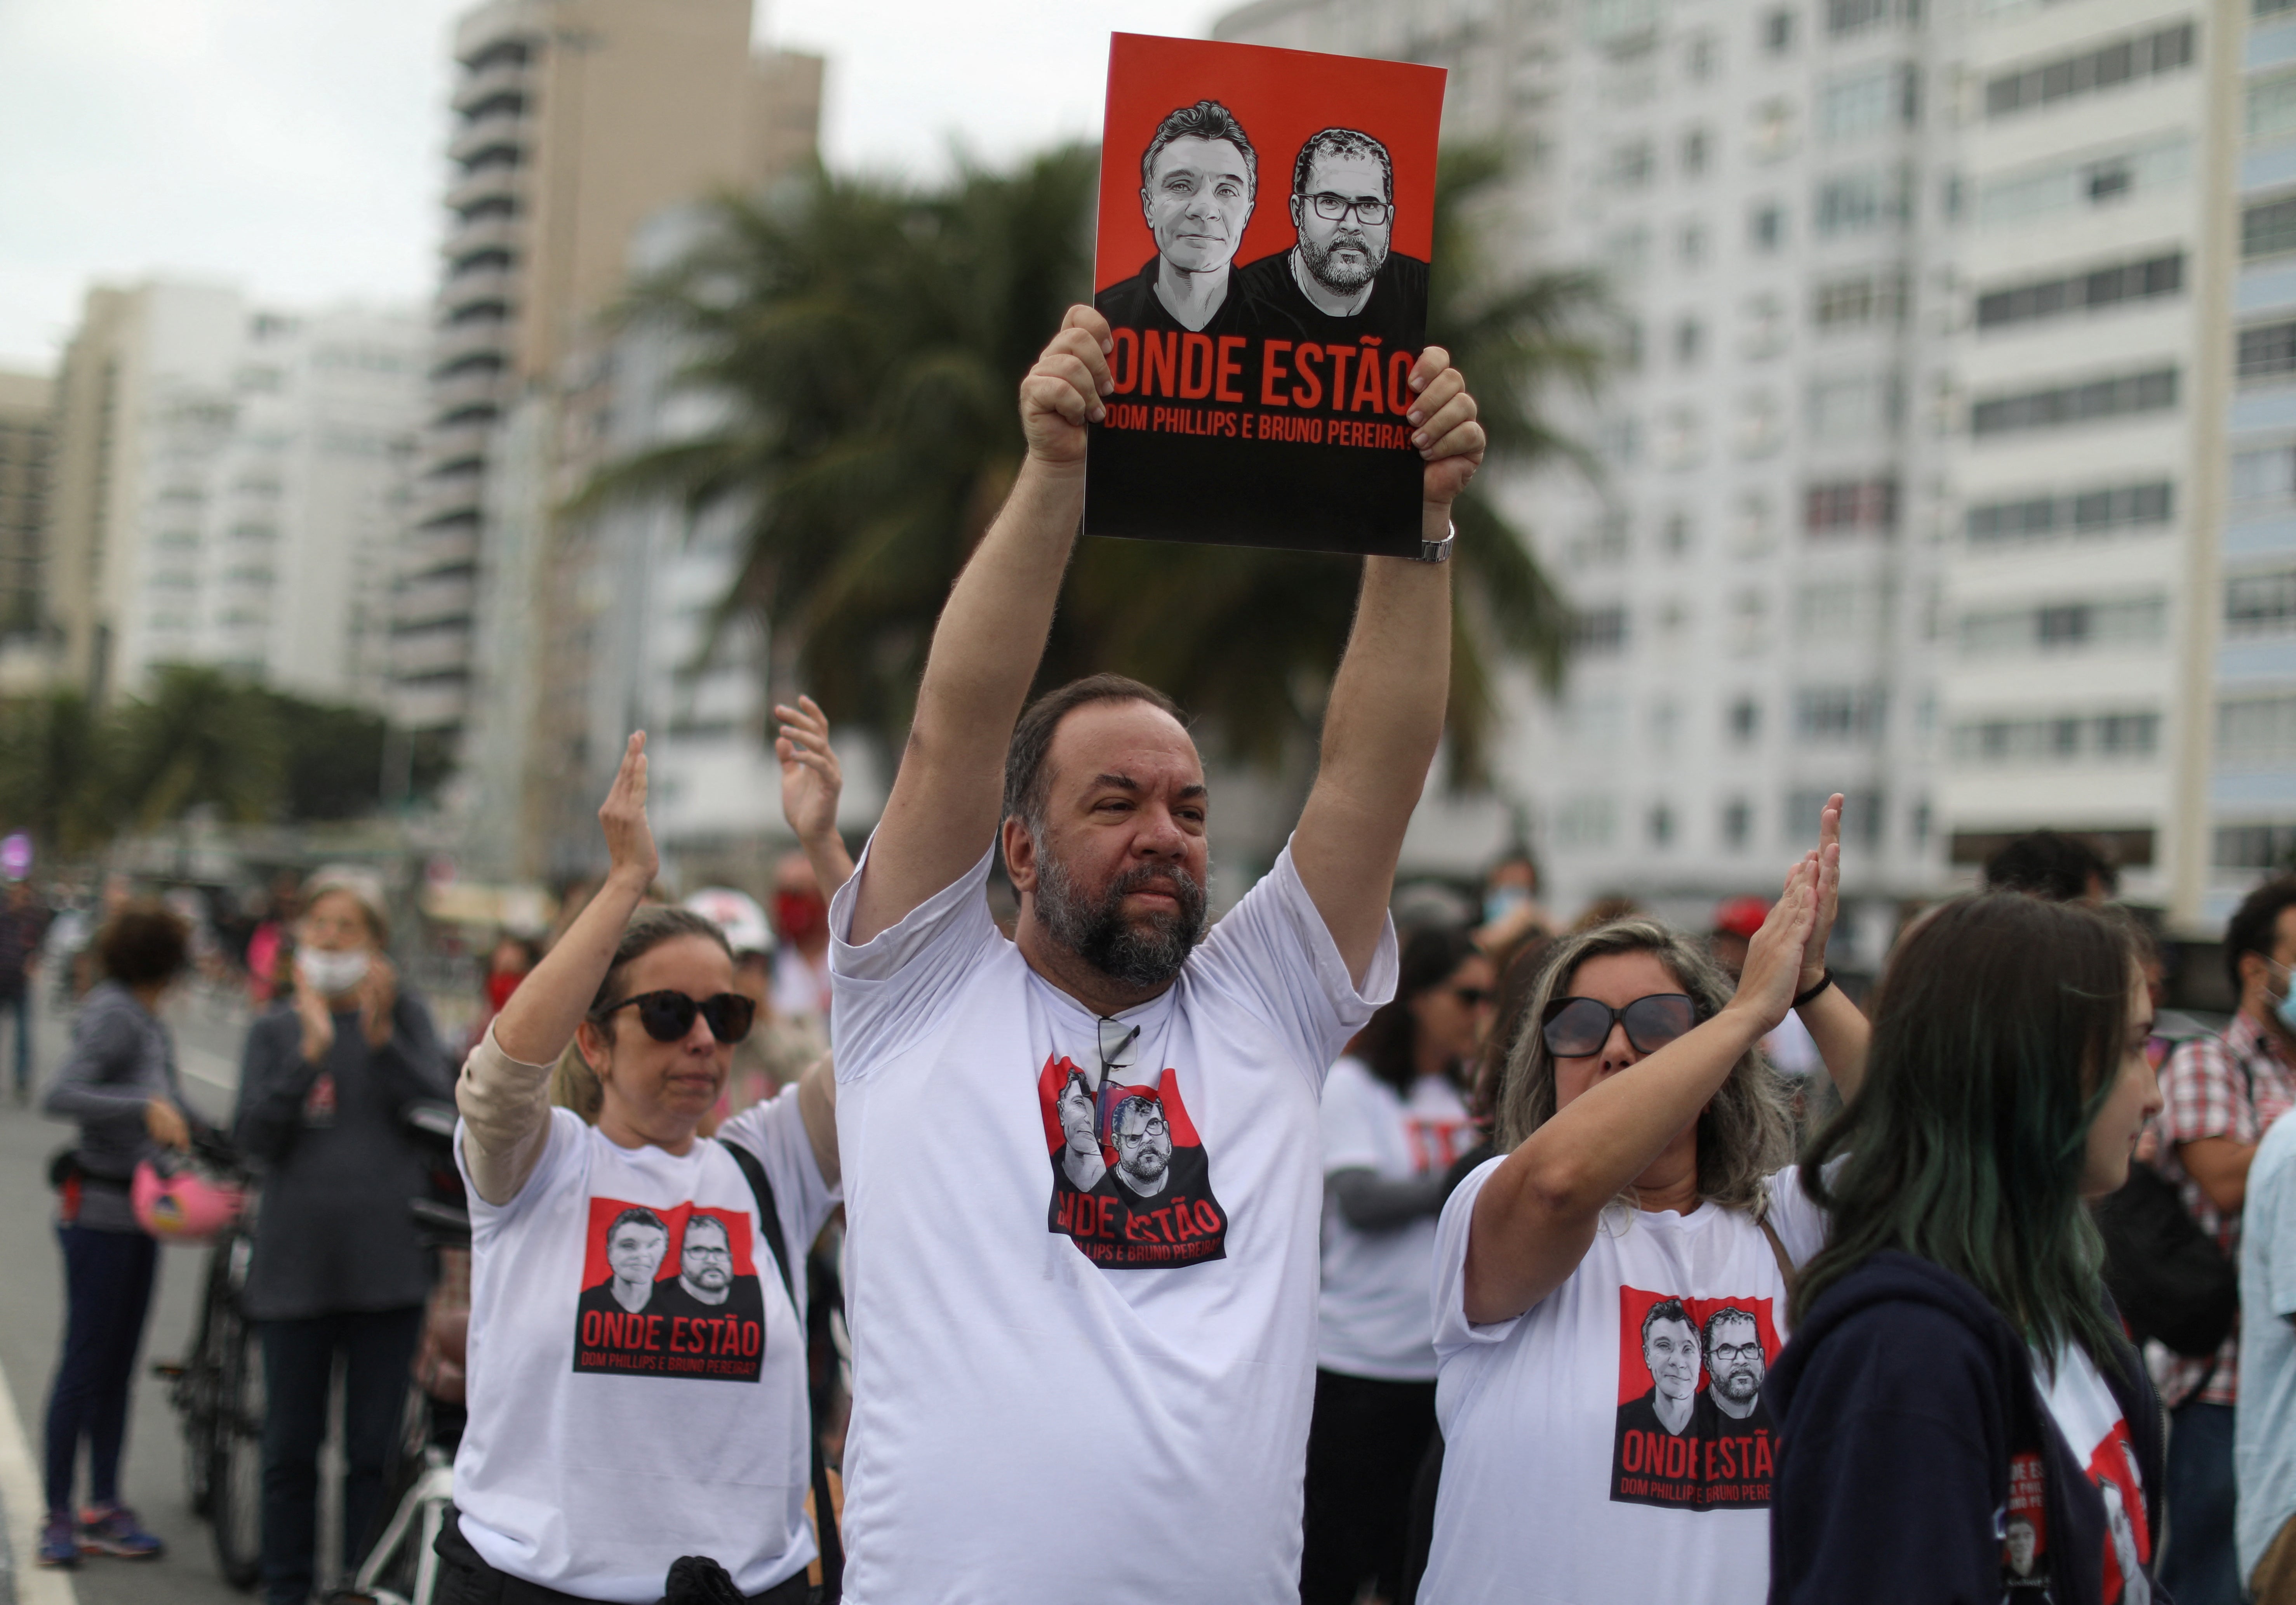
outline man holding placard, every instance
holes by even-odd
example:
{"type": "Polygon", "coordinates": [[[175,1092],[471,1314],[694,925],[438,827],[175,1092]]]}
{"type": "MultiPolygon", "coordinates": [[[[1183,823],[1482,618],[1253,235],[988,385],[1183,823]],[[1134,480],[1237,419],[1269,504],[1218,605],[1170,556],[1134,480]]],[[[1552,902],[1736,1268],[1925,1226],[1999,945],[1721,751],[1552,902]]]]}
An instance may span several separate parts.
{"type": "Polygon", "coordinates": [[[905,754],[879,829],[832,909],[834,1022],[847,1196],[855,1404],[846,1457],[847,1598],[860,1605],[959,1600],[1125,1605],[1297,1600],[1303,1459],[1313,1388],[1319,1212],[1318,1099],[1325,1067],[1395,985],[1395,940],[1386,911],[1400,844],[1441,733],[1448,680],[1450,505],[1484,453],[1473,401],[1438,347],[1411,369],[1406,421],[1423,471],[1419,556],[1366,559],[1359,608],[1329,701],[1317,776],[1292,842],[1266,877],[1206,934],[1209,798],[1196,748],[1168,698],[1140,684],[1102,676],[1049,692],[1024,709],[1082,511],[1086,441],[1114,393],[1108,320],[1077,307],[1021,387],[1028,453],[1012,493],[954,587],[934,638],[905,754]],[[992,923],[983,890],[1000,847],[1021,905],[1013,941],[992,923]]]}

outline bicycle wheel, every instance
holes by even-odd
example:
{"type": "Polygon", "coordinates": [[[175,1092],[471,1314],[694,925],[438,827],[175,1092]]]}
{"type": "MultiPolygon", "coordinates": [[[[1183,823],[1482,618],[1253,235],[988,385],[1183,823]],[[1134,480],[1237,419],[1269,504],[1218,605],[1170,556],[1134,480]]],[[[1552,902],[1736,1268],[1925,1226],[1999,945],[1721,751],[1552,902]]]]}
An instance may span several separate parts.
{"type": "Polygon", "coordinates": [[[173,1403],[183,1417],[187,1493],[192,1514],[204,1519],[210,1511],[211,1473],[216,1452],[217,1401],[224,1357],[217,1339],[234,1327],[226,1251],[220,1248],[209,1254],[199,1323],[182,1370],[174,1383],[173,1403]]]}
{"type": "Polygon", "coordinates": [[[219,1571],[234,1588],[251,1589],[259,1576],[262,1505],[262,1436],[266,1410],[262,1361],[258,1333],[234,1306],[223,1313],[223,1366],[216,1396],[214,1448],[209,1478],[210,1529],[219,1571]]]}

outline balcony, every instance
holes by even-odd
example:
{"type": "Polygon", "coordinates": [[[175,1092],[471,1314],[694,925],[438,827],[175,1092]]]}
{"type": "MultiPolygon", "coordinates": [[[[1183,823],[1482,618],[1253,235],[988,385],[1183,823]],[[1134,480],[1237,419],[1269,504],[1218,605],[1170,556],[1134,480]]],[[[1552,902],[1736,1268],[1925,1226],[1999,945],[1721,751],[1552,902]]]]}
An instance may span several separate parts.
{"type": "Polygon", "coordinates": [[[448,729],[460,725],[466,716],[469,694],[468,677],[467,671],[443,675],[419,682],[393,685],[390,703],[394,723],[404,730],[421,731],[448,729]]]}
{"type": "Polygon", "coordinates": [[[467,575],[475,570],[479,544],[475,527],[466,525],[413,531],[402,544],[400,567],[403,583],[410,585],[429,584],[435,579],[467,575]]]}
{"type": "Polygon", "coordinates": [[[434,418],[444,419],[472,407],[500,404],[505,387],[499,373],[467,373],[435,382],[430,388],[425,399],[434,418]]]}
{"type": "Polygon", "coordinates": [[[453,275],[441,287],[437,304],[441,314],[452,315],[488,302],[505,308],[512,303],[521,276],[511,269],[495,268],[453,275]]]}
{"type": "Polygon", "coordinates": [[[470,219],[459,219],[450,225],[440,252],[450,260],[460,259],[486,250],[517,250],[522,238],[523,227],[520,219],[491,216],[470,219]]]}
{"type": "Polygon", "coordinates": [[[395,627],[411,632],[448,622],[467,623],[473,612],[476,581],[468,569],[408,582],[393,599],[392,611],[395,627]]]}
{"type": "Polygon", "coordinates": [[[487,319],[441,326],[433,332],[430,355],[433,368],[444,367],[463,357],[483,353],[506,357],[512,340],[512,327],[509,321],[487,319]]]}
{"type": "MultiPolygon", "coordinates": [[[[515,203],[522,192],[522,170],[515,165],[492,165],[474,170],[456,179],[447,190],[444,201],[447,208],[461,216],[487,201],[506,200],[515,203]]],[[[480,222],[506,220],[496,217],[477,219],[480,222]]]]}
{"type": "Polygon", "coordinates": [[[522,153],[530,145],[533,127],[522,109],[513,109],[506,102],[501,109],[492,110],[457,128],[450,138],[447,153],[453,162],[468,164],[485,151],[504,148],[522,153]]]}
{"type": "Polygon", "coordinates": [[[480,474],[460,474],[422,481],[413,495],[415,523],[420,527],[442,520],[476,520],[483,512],[484,475],[480,474]]]}
{"type": "Polygon", "coordinates": [[[508,94],[529,94],[539,79],[538,62],[507,62],[493,65],[465,76],[456,86],[450,102],[455,111],[464,112],[498,95],[508,94]]]}
{"type": "Polygon", "coordinates": [[[390,647],[390,667],[395,677],[409,677],[466,668],[472,656],[472,638],[467,622],[393,635],[390,647]]]}
{"type": "Polygon", "coordinates": [[[490,446],[493,426],[489,423],[470,423],[427,431],[422,438],[422,459],[426,475],[459,470],[471,471],[482,468],[490,446]]]}

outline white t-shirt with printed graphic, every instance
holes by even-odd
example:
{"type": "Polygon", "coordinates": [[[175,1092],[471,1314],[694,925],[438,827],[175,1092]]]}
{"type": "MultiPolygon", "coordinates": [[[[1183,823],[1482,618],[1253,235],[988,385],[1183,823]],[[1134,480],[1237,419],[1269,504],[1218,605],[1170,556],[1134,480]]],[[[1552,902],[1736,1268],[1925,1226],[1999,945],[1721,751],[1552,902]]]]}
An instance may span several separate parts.
{"type": "Polygon", "coordinates": [[[745,1594],[763,1592],[808,1564],[816,1551],[803,1509],[810,1472],[802,1258],[837,1200],[815,1160],[792,1089],[731,1119],[719,1134],[759,1157],[773,1187],[799,1303],[784,1291],[745,1175],[719,1143],[702,1139],[682,1157],[652,1146],[623,1150],[568,1110],[554,1109],[545,1154],[518,1195],[499,1208],[470,1192],[473,1247],[468,1355],[469,1421],[454,1468],[463,1534],[488,1563],[506,1573],[578,1597],[643,1605],[660,1600],[669,1563],[687,1553],[715,1557],[745,1594]]]}
{"type": "MultiPolygon", "coordinates": [[[[1335,1197],[1327,1197],[1324,1209],[1317,1365],[1347,1375],[1392,1380],[1427,1381],[1437,1375],[1428,1288],[1435,1246],[1436,1221],[1431,1214],[1389,1229],[1365,1231],[1345,1220],[1335,1197]]],[[[1417,1077],[1407,1099],[1356,1059],[1345,1056],[1333,1066],[1324,1088],[1321,1109],[1324,1172],[1366,1168],[1390,1181],[1441,1174],[1475,1141],[1466,1105],[1452,1081],[1439,1076],[1417,1077]]]]}
{"type": "Polygon", "coordinates": [[[1105,1022],[1036,975],[992,923],[983,893],[992,855],[863,947],[845,943],[866,862],[832,902],[833,1028],[848,1219],[847,1272],[856,1398],[845,1456],[846,1598],[855,1605],[995,1601],[999,1605],[1167,1605],[1183,1600],[1296,1601],[1305,1444],[1312,1398],[1320,1195],[1316,1101],[1327,1066],[1395,984],[1391,929],[1358,990],[1285,851],[1269,874],[1215,925],[1166,995],[1105,1022]]]}
{"type": "MultiPolygon", "coordinates": [[[[2119,1403],[2086,1349],[2069,1344],[2052,1369],[2038,1350],[2034,1355],[2036,1382],[2054,1422],[2105,1503],[2105,1535],[2102,1572],[2103,1605],[2149,1605],[2152,1590],[2144,1568],[2151,1560],[2152,1545],[2133,1442],[2119,1403]]],[[[2017,1492],[2024,1480],[2013,1475],[2012,1517],[2022,1513],[2038,1527],[2046,1527],[2046,1516],[2017,1511],[2017,1492]]],[[[2036,1544],[2045,1558],[2048,1539],[2043,1532],[2036,1544]]]]}
{"type": "MultiPolygon", "coordinates": [[[[1687,1215],[1607,1208],[1586,1257],[1570,1278],[1521,1317],[1475,1326],[1464,1317],[1465,1254],[1474,1203],[1503,1158],[1476,1169],[1450,1198],[1439,1219],[1434,1281],[1439,1420],[1447,1443],[1429,1566],[1418,1596],[1424,1605],[1464,1605],[1531,1597],[1577,1605],[1757,1605],[1767,1596],[1770,1488],[1775,1435],[1758,1390],[1783,1340],[1787,1288],[1767,1237],[1750,1216],[1708,1202],[1687,1215]]],[[[1770,1223],[1797,1265],[1822,1246],[1823,1222],[1791,1167],[1769,1178],[1770,1223]]]]}

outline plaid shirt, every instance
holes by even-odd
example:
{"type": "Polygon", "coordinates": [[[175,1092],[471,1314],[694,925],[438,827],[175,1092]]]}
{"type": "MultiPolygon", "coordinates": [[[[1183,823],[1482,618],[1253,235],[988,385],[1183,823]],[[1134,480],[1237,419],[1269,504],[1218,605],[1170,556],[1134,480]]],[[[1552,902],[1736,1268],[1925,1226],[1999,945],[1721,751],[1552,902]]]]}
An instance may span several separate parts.
{"type": "MultiPolygon", "coordinates": [[[[2179,1044],[2160,1073],[2162,1096],[2161,1172],[2177,1184],[2187,1211],[2237,1265],[2241,1215],[2219,1213],[2177,1158],[2176,1145],[2216,1136],[2250,1146],[2296,1101],[2296,1070],[2269,1032],[2242,1012],[2221,1036],[2202,1036],[2179,1044]]],[[[2203,1359],[2178,1359],[2170,1369],[2165,1390],[2171,1406],[2193,1401],[2233,1405],[2237,1398],[2239,1332],[2237,1322],[2215,1357],[2216,1369],[2204,1391],[2192,1394],[2210,1363],[2203,1359]]]]}

